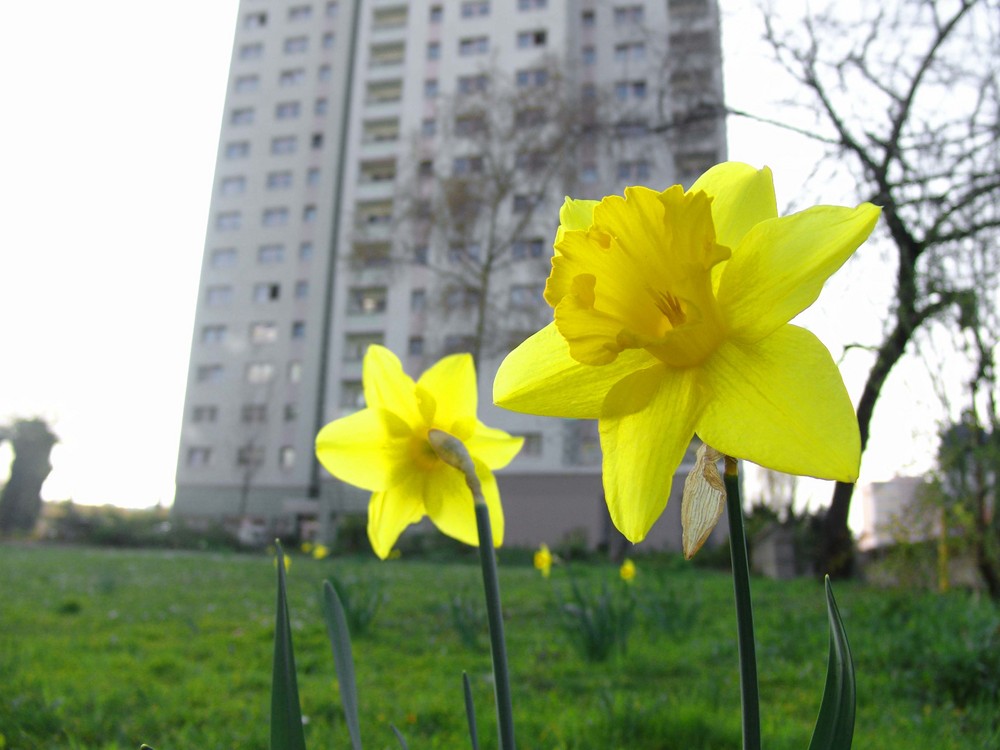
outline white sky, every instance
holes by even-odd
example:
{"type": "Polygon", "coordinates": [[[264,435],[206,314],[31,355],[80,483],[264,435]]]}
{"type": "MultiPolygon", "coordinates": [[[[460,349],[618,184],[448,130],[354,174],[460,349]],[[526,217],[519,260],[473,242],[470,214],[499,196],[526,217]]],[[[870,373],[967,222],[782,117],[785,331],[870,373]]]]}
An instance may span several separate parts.
{"type": "MultiPolygon", "coordinates": [[[[47,498],[138,507],[171,502],[194,309],[238,0],[176,0],[168,5],[127,0],[11,3],[0,27],[0,87],[7,105],[0,129],[0,419],[38,415],[50,421],[61,440],[53,455],[54,470],[42,493],[47,498]]],[[[895,374],[879,408],[861,479],[875,480],[926,470],[933,454],[939,406],[919,365],[895,374]]],[[[844,343],[876,340],[891,287],[891,272],[871,246],[837,276],[803,320],[839,356],[844,343]]],[[[726,85],[731,106],[773,115],[772,103],[782,98],[753,14],[725,18],[726,85]]],[[[730,158],[773,167],[781,207],[799,194],[819,154],[804,139],[736,119],[729,122],[730,158]]],[[[856,399],[869,359],[859,353],[845,360],[844,375],[856,399]]],[[[6,474],[11,452],[0,449],[0,479],[6,474]]],[[[817,499],[827,500],[829,487],[815,489],[817,499]]],[[[823,196],[828,203],[846,200],[838,194],[823,196]]],[[[810,195],[822,194],[823,186],[812,185],[810,195]]]]}

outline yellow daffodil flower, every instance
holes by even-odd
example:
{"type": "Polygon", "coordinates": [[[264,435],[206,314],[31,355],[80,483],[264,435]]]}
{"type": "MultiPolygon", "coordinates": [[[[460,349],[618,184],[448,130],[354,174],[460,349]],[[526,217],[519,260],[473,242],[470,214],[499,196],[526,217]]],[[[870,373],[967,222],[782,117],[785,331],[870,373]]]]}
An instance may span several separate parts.
{"type": "Polygon", "coordinates": [[[363,387],[367,408],[326,425],[316,437],[316,451],[321,464],[336,478],[373,492],[369,506],[368,535],[376,555],[385,560],[402,531],[427,515],[441,532],[469,545],[479,544],[472,496],[462,473],[442,461],[428,441],[428,430],[437,429],[461,441],[473,459],[489,512],[495,546],[502,544],[503,518],[497,486],[492,471],[506,466],[518,452],[524,440],[487,426],[477,420],[477,390],[475,372],[470,354],[448,355],[429,369],[415,382],[405,374],[398,358],[384,346],[370,346],[363,364],[363,387]]]}
{"type": "Polygon", "coordinates": [[[686,193],[680,185],[658,192],[638,186],[599,201],[567,200],[563,206],[545,298],[554,309],[554,322],[521,344],[503,362],[494,383],[494,402],[508,409],[541,415],[599,419],[605,493],[614,524],[634,543],[643,539],[666,505],[673,476],[694,435],[722,453],[785,472],[846,481],[857,479],[860,459],[859,431],[851,402],[831,354],[813,334],[788,322],[816,300],[826,279],[843,264],[872,231],[881,210],[868,203],[856,207],[816,206],[790,216],[778,217],[771,173],[736,162],[710,168],[686,193]]]}
{"type": "Polygon", "coordinates": [[[622,580],[627,583],[631,583],[636,577],[636,567],[634,563],[631,559],[625,559],[620,568],[619,573],[622,580]]]}
{"type": "Polygon", "coordinates": [[[314,559],[319,560],[324,559],[329,556],[330,552],[329,548],[322,544],[317,544],[313,546],[311,553],[314,559]]]}
{"type": "Polygon", "coordinates": [[[533,563],[535,568],[540,571],[543,577],[547,578],[550,576],[553,559],[550,550],[544,542],[534,554],[533,563]]]}

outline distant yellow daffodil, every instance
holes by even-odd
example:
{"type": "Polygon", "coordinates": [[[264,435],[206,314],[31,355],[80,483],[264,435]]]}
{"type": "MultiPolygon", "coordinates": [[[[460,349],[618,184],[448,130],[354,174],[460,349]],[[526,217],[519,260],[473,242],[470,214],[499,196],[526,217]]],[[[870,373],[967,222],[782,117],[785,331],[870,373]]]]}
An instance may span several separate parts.
{"type": "Polygon", "coordinates": [[[303,542],[301,545],[301,549],[302,553],[307,555],[312,553],[315,545],[311,542],[303,542]]]}
{"type": "Polygon", "coordinates": [[[627,583],[631,583],[636,577],[636,567],[633,560],[626,558],[620,567],[619,573],[622,580],[627,583]]]}
{"type": "Polygon", "coordinates": [[[534,554],[533,564],[536,569],[539,570],[544,578],[548,578],[550,576],[553,559],[550,550],[544,542],[534,554]]]}
{"type": "Polygon", "coordinates": [[[315,544],[312,548],[311,553],[314,559],[319,560],[324,559],[329,556],[330,552],[329,548],[322,544],[315,544]]]}
{"type": "Polygon", "coordinates": [[[782,471],[850,482],[857,479],[860,459],[859,431],[852,405],[831,354],[813,334],[788,322],[816,300],[824,283],[871,233],[881,210],[867,202],[857,207],[817,206],[786,217],[778,217],[771,173],[738,163],[724,163],[710,169],[686,192],[679,185],[660,192],[637,186],[599,201],[565,200],[544,299],[554,308],[554,322],[524,342],[503,361],[494,384],[494,402],[511,410],[551,416],[599,419],[605,494],[614,523],[633,543],[643,539],[666,505],[673,477],[695,434],[721,453],[782,471]]]}
{"type": "Polygon", "coordinates": [[[500,546],[503,536],[503,517],[497,485],[492,471],[506,466],[519,451],[524,439],[487,427],[477,419],[477,388],[472,356],[461,354],[444,357],[415,381],[405,374],[398,358],[383,346],[370,346],[363,361],[363,387],[367,408],[326,425],[316,437],[316,451],[321,464],[336,478],[373,492],[369,505],[368,535],[376,555],[385,560],[403,530],[427,515],[441,532],[469,545],[479,544],[472,497],[463,473],[443,462],[428,441],[428,430],[437,429],[461,441],[472,458],[490,516],[494,545],[500,546]]]}

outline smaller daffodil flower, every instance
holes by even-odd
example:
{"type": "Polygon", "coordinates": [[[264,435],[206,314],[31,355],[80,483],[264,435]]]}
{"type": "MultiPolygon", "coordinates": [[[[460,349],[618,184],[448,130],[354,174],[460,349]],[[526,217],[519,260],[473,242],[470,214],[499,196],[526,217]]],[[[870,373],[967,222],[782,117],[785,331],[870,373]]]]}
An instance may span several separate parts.
{"type": "Polygon", "coordinates": [[[547,545],[543,543],[534,554],[533,563],[535,568],[540,571],[544,578],[549,578],[553,562],[553,558],[547,545]]]}
{"type": "Polygon", "coordinates": [[[477,386],[472,357],[466,353],[445,357],[423,373],[416,382],[404,373],[399,359],[385,347],[369,346],[363,365],[363,387],[367,408],[326,425],[316,437],[316,452],[321,463],[334,477],[372,492],[368,517],[368,535],[376,555],[386,560],[402,531],[427,515],[442,533],[474,546],[479,542],[473,502],[463,473],[442,460],[427,436],[432,430],[443,432],[461,442],[472,459],[490,517],[494,545],[499,546],[503,538],[503,517],[497,485],[492,471],[505,467],[519,451],[524,439],[488,427],[477,419],[477,386]]]}
{"type": "Polygon", "coordinates": [[[319,560],[324,559],[329,556],[330,552],[329,548],[322,544],[317,544],[312,547],[311,553],[314,559],[319,560]]]}
{"type": "Polygon", "coordinates": [[[307,555],[312,553],[315,545],[311,542],[303,542],[301,545],[301,549],[302,553],[307,555]]]}
{"type": "Polygon", "coordinates": [[[816,300],[825,282],[873,231],[880,210],[867,202],[856,207],[816,206],[788,216],[778,216],[771,172],[744,164],[724,163],[710,169],[686,191],[679,184],[661,192],[642,187],[627,187],[624,196],[609,196],[600,201],[565,200],[544,299],[554,308],[554,321],[517,347],[502,363],[494,383],[494,402],[513,411],[599,421],[605,495],[613,522],[632,543],[641,541],[665,508],[675,473],[695,434],[722,454],[785,472],[848,482],[858,479],[861,435],[850,399],[830,352],[811,332],[788,322],[816,300]]]}
{"type": "Polygon", "coordinates": [[[622,580],[627,583],[632,583],[636,576],[636,567],[634,563],[631,559],[626,558],[620,567],[619,574],[622,580]]]}

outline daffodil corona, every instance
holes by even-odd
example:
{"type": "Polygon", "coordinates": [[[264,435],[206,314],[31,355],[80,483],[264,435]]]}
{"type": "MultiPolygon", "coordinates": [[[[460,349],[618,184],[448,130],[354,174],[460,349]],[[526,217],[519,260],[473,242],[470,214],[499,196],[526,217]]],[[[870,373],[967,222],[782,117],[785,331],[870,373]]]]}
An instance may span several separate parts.
{"type": "Polygon", "coordinates": [[[385,347],[371,346],[364,357],[363,384],[366,408],[326,425],[317,436],[316,449],[320,462],[334,477],[373,492],[369,506],[368,535],[377,556],[385,560],[402,531],[427,515],[442,533],[474,546],[479,542],[472,497],[462,472],[442,461],[428,440],[429,430],[439,430],[461,441],[472,458],[490,516],[494,545],[500,546],[503,536],[503,517],[497,485],[492,471],[507,465],[519,451],[524,439],[487,427],[477,419],[477,387],[472,357],[466,354],[447,356],[428,369],[416,382],[405,374],[397,357],[385,347]]]}
{"type": "Polygon", "coordinates": [[[856,480],[860,461],[860,438],[854,411],[840,375],[827,349],[813,334],[788,322],[817,298],[825,280],[843,264],[872,231],[880,210],[869,203],[856,208],[821,206],[778,218],[771,172],[735,162],[710,168],[686,193],[680,185],[659,193],[639,186],[599,201],[567,200],[562,209],[545,299],[554,309],[554,322],[517,347],[503,362],[494,383],[494,401],[507,409],[543,415],[599,419],[605,493],[614,524],[634,543],[643,539],[666,505],[674,475],[694,435],[722,453],[782,471],[844,481],[856,480]]]}

